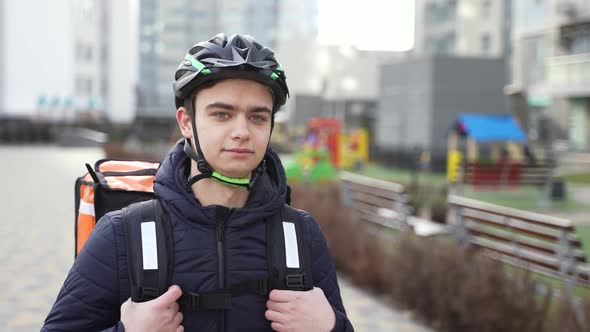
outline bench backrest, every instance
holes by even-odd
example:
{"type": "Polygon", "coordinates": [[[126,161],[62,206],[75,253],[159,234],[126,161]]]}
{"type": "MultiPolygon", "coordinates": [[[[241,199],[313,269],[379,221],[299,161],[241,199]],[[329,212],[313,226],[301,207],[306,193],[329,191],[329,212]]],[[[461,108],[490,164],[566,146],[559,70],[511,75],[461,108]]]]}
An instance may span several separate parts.
{"type": "Polygon", "coordinates": [[[341,201],[343,205],[351,207],[357,212],[360,220],[371,224],[378,227],[392,227],[401,230],[405,230],[409,228],[407,221],[407,216],[409,212],[406,195],[404,193],[404,187],[399,184],[363,176],[347,172],[342,172],[340,176],[340,185],[341,201]]]}
{"type": "Polygon", "coordinates": [[[578,283],[590,286],[590,268],[586,261],[581,242],[575,233],[574,227],[570,220],[500,206],[458,196],[449,195],[449,203],[454,214],[453,218],[455,230],[460,242],[464,245],[482,249],[490,256],[508,263],[531,269],[535,271],[565,279],[570,279],[578,283]]]}

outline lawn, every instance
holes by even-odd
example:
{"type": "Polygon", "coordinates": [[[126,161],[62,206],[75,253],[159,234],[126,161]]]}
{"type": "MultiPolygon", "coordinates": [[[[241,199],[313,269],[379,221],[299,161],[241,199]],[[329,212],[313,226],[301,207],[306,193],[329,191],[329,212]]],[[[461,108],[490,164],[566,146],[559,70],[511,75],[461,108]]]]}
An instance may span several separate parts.
{"type": "Polygon", "coordinates": [[[582,242],[582,245],[587,258],[590,262],[590,225],[576,225],[575,227],[576,233],[582,242]]]}
{"type": "Polygon", "coordinates": [[[380,179],[407,185],[413,181],[414,176],[418,183],[427,183],[438,186],[442,186],[446,184],[446,178],[445,174],[433,173],[414,172],[409,170],[385,167],[374,163],[370,163],[361,170],[355,172],[359,174],[380,179]]]}
{"type": "MultiPolygon", "coordinates": [[[[488,202],[494,204],[520,209],[532,211],[538,211],[542,204],[543,196],[545,193],[543,187],[529,186],[509,187],[493,190],[474,189],[471,185],[465,185],[457,194],[471,198],[488,202]]],[[[438,173],[417,173],[407,170],[394,168],[390,168],[375,164],[369,164],[364,168],[356,173],[405,185],[411,184],[414,179],[420,184],[442,187],[446,185],[446,175],[438,173]]],[[[588,210],[590,214],[590,208],[571,199],[571,195],[567,195],[563,201],[553,201],[550,208],[560,212],[572,212],[588,210]]],[[[588,173],[588,183],[590,183],[590,173],[588,173]]]]}
{"type": "Polygon", "coordinates": [[[570,183],[583,184],[590,184],[590,172],[584,172],[582,173],[576,173],[558,176],[558,177],[566,182],[570,183]]]}
{"type": "MultiPolygon", "coordinates": [[[[532,211],[537,211],[545,209],[542,202],[545,194],[543,187],[527,186],[523,186],[511,188],[507,188],[500,190],[482,190],[474,188],[470,186],[466,186],[458,193],[463,196],[487,202],[494,204],[513,208],[532,211]]],[[[590,212],[590,207],[584,205],[571,198],[572,194],[566,194],[564,201],[555,201],[551,202],[550,210],[561,212],[575,212],[587,210],[590,212]]]]}

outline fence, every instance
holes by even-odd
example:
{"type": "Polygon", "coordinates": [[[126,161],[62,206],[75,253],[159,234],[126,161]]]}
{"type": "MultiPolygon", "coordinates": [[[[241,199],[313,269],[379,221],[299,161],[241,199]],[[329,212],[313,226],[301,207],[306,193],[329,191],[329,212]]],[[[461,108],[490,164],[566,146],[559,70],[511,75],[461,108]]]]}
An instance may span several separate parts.
{"type": "Polygon", "coordinates": [[[504,163],[485,164],[477,163],[465,163],[463,169],[463,174],[462,179],[463,183],[470,184],[474,186],[507,186],[530,185],[545,185],[548,177],[554,168],[553,164],[533,164],[513,163],[508,162],[504,163]]]}

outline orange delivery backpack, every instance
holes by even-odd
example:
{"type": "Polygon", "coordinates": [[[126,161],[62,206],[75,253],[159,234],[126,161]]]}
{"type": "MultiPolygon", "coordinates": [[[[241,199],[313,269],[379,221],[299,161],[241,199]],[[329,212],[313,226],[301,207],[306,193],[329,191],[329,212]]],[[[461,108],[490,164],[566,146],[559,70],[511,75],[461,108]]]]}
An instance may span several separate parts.
{"type": "Polygon", "coordinates": [[[78,178],[75,183],[75,256],[77,256],[87,240],[97,221],[106,213],[121,209],[133,203],[149,200],[155,198],[153,187],[154,178],[160,163],[147,161],[131,161],[107,159],[102,159],[95,163],[94,170],[89,164],[85,164],[88,171],[84,176],[78,178]]]}

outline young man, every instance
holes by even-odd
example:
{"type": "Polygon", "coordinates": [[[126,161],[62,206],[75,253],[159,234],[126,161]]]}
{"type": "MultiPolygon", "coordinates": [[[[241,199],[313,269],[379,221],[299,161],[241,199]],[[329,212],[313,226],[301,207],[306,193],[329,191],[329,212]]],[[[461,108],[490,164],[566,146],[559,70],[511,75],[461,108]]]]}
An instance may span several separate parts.
{"type": "Polygon", "coordinates": [[[212,39],[194,46],[177,69],[174,84],[177,110],[176,117],[184,139],[173,148],[163,162],[156,176],[154,190],[165,211],[169,214],[172,231],[174,260],[170,287],[166,293],[150,301],[136,303],[131,301],[124,231],[120,211],[110,213],[101,219],[77,258],[41,331],[313,331],[353,331],[342,303],[334,267],[321,231],[311,216],[302,211],[310,256],[314,288],[308,291],[274,290],[265,295],[247,294],[231,298],[231,307],[223,310],[192,310],[178,304],[186,293],[207,293],[268,276],[266,226],[269,219],[281,211],[287,194],[286,178],[278,156],[268,147],[275,114],[284,103],[288,93],[284,72],[269,49],[262,46],[249,36],[219,34],[212,39]]]}

